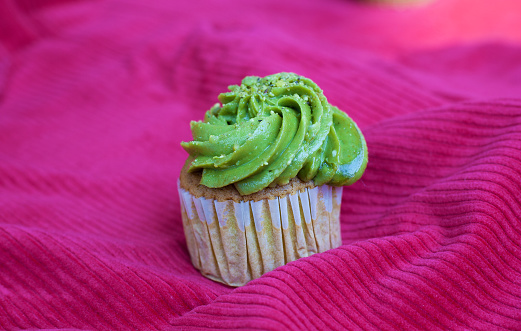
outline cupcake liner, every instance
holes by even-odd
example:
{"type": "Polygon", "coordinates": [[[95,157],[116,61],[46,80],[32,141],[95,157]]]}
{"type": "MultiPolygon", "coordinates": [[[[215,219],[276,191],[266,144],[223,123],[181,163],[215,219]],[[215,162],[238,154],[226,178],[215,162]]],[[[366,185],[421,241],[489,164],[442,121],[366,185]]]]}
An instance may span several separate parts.
{"type": "Polygon", "coordinates": [[[306,257],[341,245],[340,225],[339,221],[342,187],[333,187],[326,185],[304,190],[300,192],[268,200],[235,202],[231,200],[219,201],[202,197],[197,198],[179,186],[178,181],[178,187],[181,204],[183,223],[187,244],[192,263],[205,277],[233,286],[240,286],[278,267],[302,257],[306,257]]]}

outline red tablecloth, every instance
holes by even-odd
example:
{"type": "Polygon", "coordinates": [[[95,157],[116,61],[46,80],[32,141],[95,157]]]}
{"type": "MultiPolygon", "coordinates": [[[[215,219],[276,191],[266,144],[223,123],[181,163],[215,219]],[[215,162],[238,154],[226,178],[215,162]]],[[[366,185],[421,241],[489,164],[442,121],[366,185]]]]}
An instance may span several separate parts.
{"type": "Polygon", "coordinates": [[[335,329],[521,329],[521,2],[516,1],[441,0],[408,9],[393,9],[340,0],[240,1],[122,1],[0,0],[0,328],[164,329],[174,327],[270,329],[274,330],[335,329]],[[344,246],[288,264],[235,290],[204,278],[190,264],[181,223],[176,180],[186,156],[179,141],[190,139],[189,120],[200,119],[229,84],[237,84],[246,75],[264,75],[287,70],[307,76],[323,88],[329,101],[347,112],[361,127],[369,144],[369,166],[361,181],[344,190],[341,221],[344,246]]]}

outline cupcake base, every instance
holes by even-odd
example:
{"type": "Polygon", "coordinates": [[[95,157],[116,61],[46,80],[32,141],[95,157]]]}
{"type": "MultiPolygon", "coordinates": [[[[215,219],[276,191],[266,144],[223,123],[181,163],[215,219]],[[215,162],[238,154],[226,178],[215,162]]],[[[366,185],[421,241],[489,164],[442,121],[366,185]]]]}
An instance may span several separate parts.
{"type": "Polygon", "coordinates": [[[233,199],[221,200],[202,196],[198,197],[183,188],[178,181],[178,186],[182,212],[183,226],[192,263],[207,278],[232,286],[240,286],[286,263],[340,246],[341,242],[339,217],[342,192],[342,187],[333,187],[326,185],[318,187],[307,187],[297,192],[293,192],[282,196],[256,200],[237,201],[233,199]]]}

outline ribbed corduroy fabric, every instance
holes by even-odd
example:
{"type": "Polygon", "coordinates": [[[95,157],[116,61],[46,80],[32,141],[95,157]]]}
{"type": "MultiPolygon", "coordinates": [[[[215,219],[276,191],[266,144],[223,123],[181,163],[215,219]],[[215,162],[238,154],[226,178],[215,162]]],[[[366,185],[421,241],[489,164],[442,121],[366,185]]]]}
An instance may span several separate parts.
{"type": "Polygon", "coordinates": [[[251,2],[237,0],[176,2],[168,1],[121,1],[5,0],[0,2],[0,329],[9,329],[210,329],[321,330],[337,329],[521,330],[521,6],[518,1],[437,0],[422,6],[396,9],[348,1],[275,0],[251,2]],[[189,120],[198,120],[217,100],[218,94],[247,75],[265,75],[287,70],[309,77],[322,87],[329,101],[348,113],[362,128],[369,147],[369,165],[361,181],[344,189],[341,219],[343,247],[293,262],[235,290],[204,278],[191,265],[183,234],[176,180],[187,155],[178,144],[190,139],[189,120]]]}

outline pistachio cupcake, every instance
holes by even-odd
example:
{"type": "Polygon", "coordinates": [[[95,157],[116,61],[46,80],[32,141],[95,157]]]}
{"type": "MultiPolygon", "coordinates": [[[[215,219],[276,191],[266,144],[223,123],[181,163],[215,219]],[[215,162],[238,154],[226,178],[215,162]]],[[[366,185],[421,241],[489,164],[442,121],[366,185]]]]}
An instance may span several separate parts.
{"type": "Polygon", "coordinates": [[[229,85],[230,92],[220,94],[218,98],[221,103],[215,105],[206,113],[203,122],[191,122],[193,141],[180,143],[189,155],[178,181],[184,230],[192,263],[205,277],[233,286],[239,286],[291,261],[340,246],[341,242],[339,219],[342,187],[353,183],[361,177],[367,165],[367,148],[363,135],[355,123],[343,112],[328,103],[321,89],[311,80],[293,73],[280,73],[262,78],[253,76],[244,78],[241,85],[229,85]]]}

